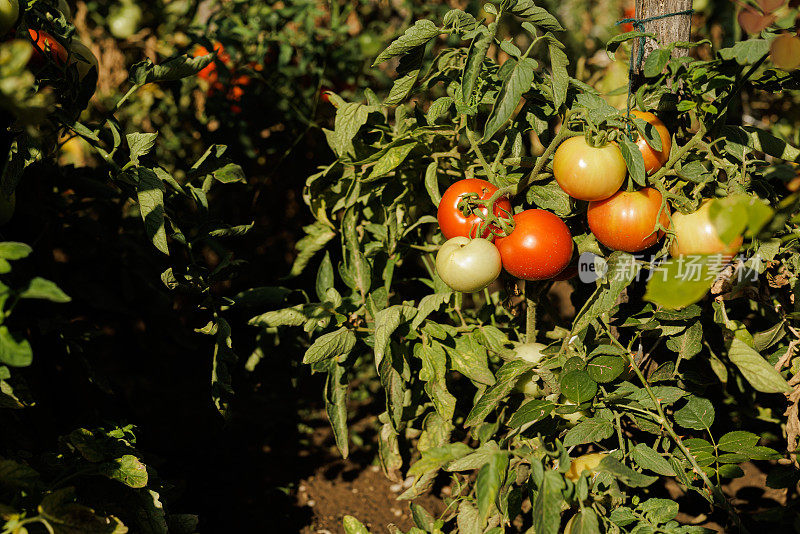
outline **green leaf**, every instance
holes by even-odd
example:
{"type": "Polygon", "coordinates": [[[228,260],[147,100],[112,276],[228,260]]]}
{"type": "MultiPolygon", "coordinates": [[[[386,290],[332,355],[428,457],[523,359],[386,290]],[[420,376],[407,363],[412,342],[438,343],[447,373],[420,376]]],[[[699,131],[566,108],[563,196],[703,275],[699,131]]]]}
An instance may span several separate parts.
{"type": "Polygon", "coordinates": [[[385,153],[375,164],[365,181],[370,181],[384,176],[401,165],[413,149],[417,147],[417,142],[412,140],[404,144],[394,146],[385,153]]]}
{"type": "Polygon", "coordinates": [[[0,325],[0,363],[13,367],[24,367],[29,366],[32,362],[32,351],[29,343],[27,339],[18,340],[9,330],[5,325],[0,325]]]}
{"type": "Polygon", "coordinates": [[[550,211],[561,217],[568,217],[572,212],[572,202],[571,197],[558,186],[557,182],[553,181],[545,184],[532,184],[529,188],[526,194],[528,202],[540,208],[550,211]]]}
{"type": "Polygon", "coordinates": [[[506,124],[519,104],[523,94],[530,89],[533,81],[537,62],[529,57],[516,62],[509,78],[498,95],[489,118],[484,129],[483,142],[486,142],[506,124]]]}
{"type": "Polygon", "coordinates": [[[435,471],[443,467],[452,461],[464,457],[474,451],[466,444],[459,442],[458,442],[422,451],[422,458],[413,464],[408,472],[408,476],[418,476],[428,472],[435,471]]]}
{"type": "Polygon", "coordinates": [[[733,47],[721,49],[718,53],[724,60],[734,60],[740,65],[752,65],[758,61],[769,52],[769,42],[764,39],[748,39],[748,40],[737,42],[733,47]]]}
{"type": "Polygon", "coordinates": [[[561,380],[561,391],[568,399],[577,404],[580,404],[593,398],[597,392],[598,388],[597,384],[585,370],[572,370],[562,375],[561,380]]]}
{"type": "Polygon", "coordinates": [[[220,414],[227,417],[230,400],[233,396],[231,370],[237,361],[237,357],[232,347],[231,330],[229,323],[224,319],[218,317],[216,325],[216,334],[212,365],[212,373],[211,382],[212,398],[220,414]]]}
{"type": "Polygon", "coordinates": [[[738,452],[741,450],[754,447],[758,442],[760,437],[752,433],[744,431],[733,431],[725,434],[718,440],[717,445],[720,450],[728,452],[738,452]]]}
{"type": "Polygon", "coordinates": [[[428,532],[433,531],[436,520],[422,505],[412,502],[410,505],[412,516],[414,522],[418,528],[423,529],[423,532],[428,532]]]}
{"type": "Polygon", "coordinates": [[[480,521],[479,514],[477,508],[467,500],[462,500],[459,505],[457,520],[458,532],[465,534],[483,534],[484,530],[483,525],[480,521]]]}
{"type": "Polygon", "coordinates": [[[540,420],[549,415],[553,410],[555,406],[552,402],[540,399],[534,399],[521,406],[512,416],[508,421],[508,426],[512,428],[517,428],[529,423],[540,420]]]}
{"type": "Polygon", "coordinates": [[[534,501],[532,514],[534,532],[541,533],[553,533],[558,532],[561,519],[561,507],[563,500],[562,490],[566,486],[562,475],[556,471],[550,470],[546,470],[534,501]]]}
{"type": "Polygon", "coordinates": [[[316,222],[311,225],[305,227],[304,229],[307,235],[298,241],[296,245],[298,252],[289,275],[291,278],[301,274],[313,256],[327,244],[332,239],[337,235],[325,223],[316,222]]]}
{"type": "Polygon", "coordinates": [[[479,517],[481,525],[485,525],[491,512],[495,507],[495,502],[499,493],[502,482],[505,478],[505,474],[509,461],[507,453],[503,452],[497,452],[491,456],[488,463],[481,468],[477,476],[476,485],[476,493],[478,505],[479,517]]]}
{"type": "Polygon", "coordinates": [[[433,124],[437,120],[445,115],[452,106],[454,101],[452,97],[444,96],[436,99],[429,107],[426,113],[426,119],[429,124],[433,124]]]}
{"type": "Polygon", "coordinates": [[[39,299],[49,300],[53,302],[62,303],[70,302],[71,298],[65,293],[53,282],[40,277],[36,277],[29,282],[26,289],[19,294],[20,298],[39,299]]]}
{"type": "Polygon", "coordinates": [[[737,366],[744,377],[756,390],[765,393],[784,393],[792,390],[790,386],[777,370],[756,351],[738,338],[734,338],[731,343],[728,357],[733,364],[737,366]]]}
{"type": "Polygon", "coordinates": [[[334,287],[334,271],[329,252],[326,252],[324,257],[318,269],[315,286],[317,297],[322,301],[326,301],[326,294],[328,289],[334,287]]]}
{"type": "Polygon", "coordinates": [[[672,500],[656,498],[650,498],[639,505],[639,510],[651,521],[658,523],[666,523],[676,518],[679,511],[678,503],[672,500]]]}
{"type": "Polygon", "coordinates": [[[382,360],[389,344],[391,334],[401,325],[411,320],[417,312],[414,307],[402,305],[395,305],[380,311],[375,317],[375,337],[374,341],[375,361],[376,369],[379,369],[382,360]]]}
{"type": "Polygon", "coordinates": [[[716,275],[714,269],[719,267],[719,263],[713,255],[707,256],[696,256],[673,258],[656,266],[648,284],[644,299],[669,309],[679,309],[690,305],[702,299],[708,291],[716,275]]]}
{"type": "Polygon", "coordinates": [[[111,479],[116,480],[132,488],[144,488],[148,482],[148,475],[146,466],[135,456],[131,455],[125,455],[104,464],[100,467],[100,472],[104,475],[111,479]]]}
{"type": "Polygon", "coordinates": [[[497,27],[496,23],[491,23],[487,29],[481,25],[476,36],[474,37],[469,49],[467,57],[462,73],[462,82],[461,86],[462,94],[462,102],[469,104],[475,87],[475,83],[479,76],[488,50],[493,41],[497,27]]]}
{"type": "Polygon", "coordinates": [[[667,348],[679,354],[682,359],[689,359],[701,352],[702,348],[702,338],[703,330],[701,321],[694,321],[684,332],[677,336],[673,336],[667,339],[666,344],[667,348]]]}
{"type": "Polygon", "coordinates": [[[331,426],[337,446],[343,458],[348,458],[349,454],[349,443],[347,423],[347,400],[348,384],[345,378],[345,370],[343,366],[334,364],[328,374],[325,385],[325,400],[326,410],[331,426]]]}
{"type": "Polygon", "coordinates": [[[556,110],[560,109],[562,105],[566,102],[567,92],[569,84],[569,75],[567,71],[567,67],[569,60],[562,44],[551,34],[549,33],[544,36],[548,40],[551,69],[551,83],[553,90],[554,106],[556,110]]]}
{"type": "Polygon", "coordinates": [[[418,306],[418,310],[410,326],[411,330],[416,331],[430,314],[438,310],[443,305],[449,302],[453,295],[452,291],[445,293],[435,293],[427,295],[421,299],[418,306]]]}
{"type": "Polygon", "coordinates": [[[658,477],[645,475],[634,470],[626,466],[611,456],[606,456],[601,461],[598,467],[598,471],[602,471],[610,473],[615,479],[632,488],[646,487],[652,484],[660,478],[658,477]]]}
{"type": "Polygon", "coordinates": [[[141,216],[144,222],[145,231],[149,238],[158,250],[165,254],[169,255],[165,225],[165,217],[164,198],[165,186],[153,170],[142,167],[137,167],[138,174],[137,195],[141,216]]]}
{"type": "Polygon", "coordinates": [[[308,364],[313,364],[326,359],[335,358],[348,355],[355,345],[356,341],[356,336],[346,327],[341,327],[340,329],[323,335],[316,339],[306,352],[303,359],[303,363],[308,364]]]}
{"type": "Polygon", "coordinates": [[[644,75],[649,78],[659,76],[663,71],[671,57],[671,52],[667,49],[654,49],[648,56],[644,64],[644,75]]]}
{"type": "Polygon", "coordinates": [[[425,187],[434,206],[438,206],[441,201],[441,196],[439,188],[437,172],[438,166],[438,162],[434,160],[434,161],[430,163],[426,169],[425,178],[425,187]]]}
{"type": "Polygon", "coordinates": [[[151,152],[155,145],[155,143],[158,133],[144,133],[134,132],[126,135],[130,156],[130,161],[135,165],[139,165],[139,158],[146,155],[151,152]]]}
{"type": "Polygon", "coordinates": [[[601,533],[597,516],[593,509],[587,507],[582,509],[577,513],[570,520],[571,525],[570,534],[599,534],[601,533]]]}
{"type": "Polygon", "coordinates": [[[508,396],[516,384],[518,378],[524,373],[532,368],[532,364],[524,360],[512,360],[503,364],[496,374],[496,382],[490,387],[485,392],[474,405],[464,423],[465,427],[475,426],[483,421],[496,406],[508,396]]]}
{"type": "Polygon", "coordinates": [[[631,450],[632,456],[637,465],[644,469],[648,469],[660,475],[667,476],[675,476],[675,472],[671,465],[663,456],[647,445],[643,443],[639,443],[631,450]]]}
{"type": "Polygon", "coordinates": [[[425,47],[421,46],[410,51],[401,57],[397,70],[398,78],[396,78],[390,91],[383,103],[386,106],[394,106],[400,103],[406,99],[413,89],[418,79],[424,57],[425,47]]]}
{"type": "Polygon", "coordinates": [[[563,31],[564,29],[555,17],[549,13],[546,9],[536,6],[533,0],[511,0],[508,6],[508,10],[516,16],[537,26],[546,31],[563,31]]]}
{"type": "Polygon", "coordinates": [[[7,260],[15,260],[27,257],[32,251],[31,247],[23,243],[5,241],[7,242],[0,242],[0,258],[7,260]]]}
{"type": "Polygon", "coordinates": [[[623,135],[619,147],[631,177],[639,186],[646,186],[646,175],[644,159],[641,152],[636,144],[627,137],[629,136],[623,135]]]}
{"type": "Polygon", "coordinates": [[[345,534],[371,534],[364,525],[354,517],[349,515],[345,515],[343,519],[343,526],[345,534]]]}
{"type": "Polygon", "coordinates": [[[0,486],[17,489],[33,489],[40,484],[40,476],[38,472],[32,468],[26,465],[13,460],[0,457],[0,486]]]}
{"type": "Polygon", "coordinates": [[[584,419],[568,431],[564,438],[563,443],[565,447],[570,447],[586,443],[596,443],[608,438],[614,434],[614,426],[608,421],[596,415],[595,417],[584,419]]]}
{"type": "Polygon", "coordinates": [[[699,397],[691,396],[684,407],[675,412],[674,418],[676,423],[682,427],[697,430],[709,430],[715,416],[714,407],[710,400],[699,397]]]}
{"type": "Polygon", "coordinates": [[[432,22],[428,20],[418,20],[415,25],[409,28],[398,38],[391,43],[375,60],[372,66],[374,67],[383,62],[391,58],[405,54],[416,48],[426,45],[432,39],[440,34],[440,29],[432,22]]]}
{"type": "Polygon", "coordinates": [[[141,86],[150,83],[175,81],[195,75],[213,62],[216,56],[212,53],[195,58],[183,55],[170,59],[159,65],[155,65],[148,59],[135,64],[130,70],[129,79],[134,85],[141,86]]]}
{"type": "Polygon", "coordinates": [[[782,160],[800,163],[800,150],[777,137],[769,131],[749,126],[724,126],[721,131],[721,136],[725,139],[727,143],[737,145],[742,148],[747,148],[758,151],[782,160]]]}
{"type": "Polygon", "coordinates": [[[602,355],[594,358],[587,364],[586,370],[590,378],[596,382],[603,383],[612,382],[624,372],[626,363],[624,359],[618,356],[606,355],[602,355]]]}

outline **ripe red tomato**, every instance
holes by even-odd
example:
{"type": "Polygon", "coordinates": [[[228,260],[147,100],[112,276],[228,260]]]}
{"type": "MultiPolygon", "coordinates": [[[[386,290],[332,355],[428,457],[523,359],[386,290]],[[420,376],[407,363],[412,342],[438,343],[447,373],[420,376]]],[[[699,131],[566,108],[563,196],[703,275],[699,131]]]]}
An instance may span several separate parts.
{"type": "MultiPolygon", "coordinates": [[[[205,80],[213,85],[219,80],[219,74],[217,70],[217,60],[221,62],[225,65],[230,65],[231,61],[230,55],[226,53],[224,48],[220,43],[215,43],[214,49],[217,53],[217,58],[198,73],[198,77],[205,80]]],[[[193,56],[195,58],[207,55],[211,53],[203,46],[199,46],[193,51],[193,56]]]]}
{"type": "Polygon", "coordinates": [[[46,57],[49,56],[55,62],[61,65],[66,64],[69,54],[66,48],[47,32],[30,29],[28,31],[33,43],[33,53],[30,60],[30,64],[38,69],[47,63],[46,57]]]}
{"type": "Polygon", "coordinates": [[[675,238],[670,247],[670,254],[674,256],[712,254],[720,254],[724,257],[730,258],[737,253],[743,242],[743,236],[738,236],[727,244],[721,240],[709,216],[710,200],[705,200],[697,211],[690,214],[676,213],[672,215],[673,229],[675,233],[675,238]]]}
{"type": "Polygon", "coordinates": [[[600,243],[611,249],[628,252],[638,252],[652,246],[664,235],[663,231],[654,232],[657,219],[666,229],[669,225],[669,207],[659,214],[662,202],[662,195],[656,189],[648,187],[635,192],[620,191],[608,199],[589,203],[587,217],[590,229],[600,243]]]}
{"type": "Polygon", "coordinates": [[[500,253],[504,269],[514,277],[526,280],[542,280],[551,278],[557,275],[567,267],[572,257],[573,243],[571,234],[565,223],[554,214],[540,209],[529,209],[514,216],[515,228],[507,237],[498,238],[495,243],[500,253]]]}
{"type": "Polygon", "coordinates": [[[610,143],[602,147],[592,147],[583,136],[576,136],[568,139],[559,146],[555,153],[553,163],[553,174],[560,187],[568,194],[576,199],[589,201],[607,198],[614,194],[621,186],[627,173],[627,167],[618,146],[610,143]]]}
{"type": "MultiPolygon", "coordinates": [[[[458,207],[459,201],[464,194],[471,193],[477,193],[480,199],[487,200],[497,191],[497,187],[485,180],[472,178],[458,181],[451,185],[444,193],[438,207],[437,217],[443,235],[448,239],[459,236],[469,237],[488,237],[491,233],[488,228],[482,236],[475,235],[483,218],[473,213],[466,218],[458,207]]],[[[514,213],[508,198],[501,198],[494,205],[494,216],[509,216],[514,213]]],[[[486,214],[486,210],[482,208],[481,213],[486,214]]]]}
{"type": "Polygon", "coordinates": [[[658,170],[668,161],[671,148],[671,137],[669,132],[663,122],[656,117],[653,113],[636,110],[632,110],[630,114],[649,123],[656,129],[662,144],[662,151],[655,151],[640,134],[637,140],[637,145],[644,159],[646,173],[650,174],[658,170]]]}
{"type": "MultiPolygon", "coordinates": [[[[625,7],[623,11],[623,19],[635,18],[636,13],[634,4],[629,6],[625,7]]],[[[624,23],[620,26],[623,32],[629,32],[634,30],[634,27],[632,23],[624,23]]]]}

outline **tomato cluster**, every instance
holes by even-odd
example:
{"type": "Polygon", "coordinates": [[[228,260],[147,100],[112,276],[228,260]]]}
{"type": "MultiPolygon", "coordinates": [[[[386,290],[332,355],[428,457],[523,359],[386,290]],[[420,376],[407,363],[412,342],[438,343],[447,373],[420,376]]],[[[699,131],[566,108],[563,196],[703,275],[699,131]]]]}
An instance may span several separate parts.
{"type": "MultiPolygon", "coordinates": [[[[217,94],[224,94],[230,104],[230,108],[233,113],[238,114],[242,112],[241,102],[246,92],[246,89],[253,81],[250,75],[242,72],[233,62],[231,57],[225,50],[224,46],[219,43],[214,43],[214,50],[217,54],[215,60],[198,73],[198,77],[208,83],[207,95],[211,97],[217,94]],[[220,66],[224,67],[223,81],[220,78],[220,66]]],[[[211,53],[206,47],[200,45],[194,49],[193,54],[194,58],[205,56],[211,53]]],[[[252,62],[245,66],[255,72],[261,72],[264,67],[260,64],[252,62]]],[[[268,57],[265,62],[270,61],[268,57]]]]}
{"type": "MultiPolygon", "coordinates": [[[[575,275],[572,236],[566,224],[556,215],[542,209],[528,209],[515,214],[508,198],[500,195],[496,186],[482,179],[464,179],[453,184],[444,193],[438,207],[437,217],[442,233],[447,240],[437,255],[437,272],[447,285],[458,291],[473,292],[485,288],[500,275],[501,267],[514,277],[525,280],[567,279],[575,275]],[[488,205],[494,206],[490,216],[488,205]]],[[[709,204],[707,200],[692,214],[671,213],[669,205],[657,189],[650,187],[629,191],[620,189],[627,175],[627,166],[618,146],[612,141],[596,147],[583,136],[567,138],[556,150],[553,159],[553,174],[560,187],[573,198],[588,201],[587,218],[589,229],[599,242],[609,249],[633,253],[640,252],[655,245],[670,227],[675,236],[670,248],[671,255],[718,254],[729,257],[737,252],[742,243],[741,235],[729,243],[723,243],[709,217],[709,204]]],[[[668,161],[671,148],[671,137],[666,127],[654,114],[633,110],[632,115],[651,124],[661,140],[661,150],[654,150],[641,135],[636,142],[644,161],[646,174],[656,173],[668,161]]]]}
{"type": "Polygon", "coordinates": [[[437,256],[437,272],[444,282],[453,289],[466,292],[478,291],[486,287],[499,276],[501,267],[514,277],[526,280],[541,280],[553,278],[566,268],[572,256],[573,245],[571,233],[564,222],[552,213],[538,209],[529,209],[513,215],[511,203],[504,196],[495,200],[493,210],[494,217],[504,219],[513,224],[511,232],[496,239],[494,245],[487,238],[505,233],[495,224],[483,224],[488,215],[488,209],[482,207],[472,210],[465,208],[463,201],[467,196],[487,202],[499,189],[483,179],[465,179],[455,183],[447,189],[439,204],[437,216],[442,233],[448,240],[442,247],[437,256]]]}

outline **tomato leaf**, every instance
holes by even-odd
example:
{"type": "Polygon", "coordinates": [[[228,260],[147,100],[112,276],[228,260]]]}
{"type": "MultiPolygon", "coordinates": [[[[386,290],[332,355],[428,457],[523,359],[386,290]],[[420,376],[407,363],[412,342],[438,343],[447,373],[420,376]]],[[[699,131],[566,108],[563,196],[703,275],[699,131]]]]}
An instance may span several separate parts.
{"type": "Polygon", "coordinates": [[[718,266],[718,261],[712,256],[694,256],[687,258],[682,257],[674,258],[654,266],[652,276],[648,282],[647,288],[644,299],[669,309],[679,309],[690,305],[700,300],[708,291],[716,275],[714,268],[718,266]]]}
{"type": "Polygon", "coordinates": [[[539,399],[534,399],[521,406],[512,416],[508,421],[508,426],[512,428],[517,428],[529,423],[538,421],[549,415],[554,410],[554,405],[552,402],[539,399]]]}
{"type": "Polygon", "coordinates": [[[611,456],[607,456],[603,458],[598,466],[597,470],[607,472],[614,476],[619,481],[628,486],[633,488],[642,487],[646,487],[652,484],[660,478],[658,477],[645,475],[630,468],[620,462],[611,456]]]}
{"type": "Polygon", "coordinates": [[[419,20],[413,26],[409,28],[399,37],[390,44],[375,60],[372,65],[374,67],[383,62],[393,57],[403,55],[417,48],[422,47],[435,37],[439,35],[441,31],[432,21],[426,20],[419,20]]]}
{"type": "Polygon", "coordinates": [[[490,387],[485,392],[474,405],[467,417],[464,423],[464,427],[469,427],[474,426],[482,422],[497,405],[510,394],[515,385],[518,378],[527,371],[531,369],[534,365],[524,360],[514,360],[504,363],[496,373],[496,382],[490,387]]]}
{"type": "Polygon", "coordinates": [[[644,443],[638,443],[631,451],[631,455],[638,466],[644,469],[648,469],[660,475],[667,476],[675,476],[675,472],[670,463],[660,454],[644,443]]]}
{"type": "Polygon", "coordinates": [[[568,431],[564,438],[563,443],[565,447],[570,447],[586,443],[599,442],[610,437],[614,434],[614,425],[599,416],[584,419],[568,431]]]}
{"type": "Polygon", "coordinates": [[[597,384],[589,375],[585,370],[573,370],[563,374],[561,378],[561,392],[571,401],[577,404],[580,404],[593,398],[597,392],[598,388],[597,384]]]}
{"type": "Polygon", "coordinates": [[[513,114],[518,105],[523,94],[530,89],[538,63],[534,59],[524,58],[516,63],[502,89],[498,94],[491,113],[485,127],[482,141],[486,142],[506,124],[513,114]]]}
{"type": "Polygon", "coordinates": [[[619,147],[628,169],[630,175],[634,182],[641,186],[646,186],[646,176],[644,159],[641,152],[636,144],[629,139],[627,135],[622,135],[619,147]]]}
{"type": "Polygon", "coordinates": [[[715,413],[713,405],[710,400],[701,397],[691,396],[684,407],[676,411],[674,417],[677,424],[685,428],[697,430],[709,430],[711,425],[714,421],[715,413]]]}
{"type": "Polygon", "coordinates": [[[747,381],[758,391],[766,393],[783,393],[791,390],[788,384],[778,371],[755,350],[739,339],[734,338],[731,343],[728,357],[733,364],[737,366],[747,381]]]}
{"type": "Polygon", "coordinates": [[[543,475],[543,479],[539,486],[533,506],[532,517],[533,515],[533,528],[535,532],[558,532],[561,519],[561,507],[563,500],[562,490],[565,488],[565,484],[563,476],[557,472],[552,470],[546,470],[543,475]]]}

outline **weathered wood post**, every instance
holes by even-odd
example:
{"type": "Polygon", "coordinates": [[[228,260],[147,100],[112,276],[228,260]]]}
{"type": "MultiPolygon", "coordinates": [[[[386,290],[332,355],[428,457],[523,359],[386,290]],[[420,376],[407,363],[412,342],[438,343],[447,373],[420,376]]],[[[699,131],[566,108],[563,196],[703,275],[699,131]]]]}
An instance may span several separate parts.
{"type": "MultiPolygon", "coordinates": [[[[690,41],[691,14],[683,14],[663,18],[645,23],[643,30],[656,35],[661,46],[678,41],[690,41]]],[[[690,10],[692,6],[692,0],[635,0],[636,18],[645,19],[662,15],[690,10]]],[[[636,63],[639,53],[639,39],[634,43],[632,57],[634,68],[634,75],[631,81],[633,92],[639,87],[643,80],[642,71],[643,61],[659,45],[652,39],[646,39],[644,46],[644,53],[642,64],[636,63]]],[[[687,56],[689,50],[678,48],[673,51],[673,57],[687,56]]]]}

